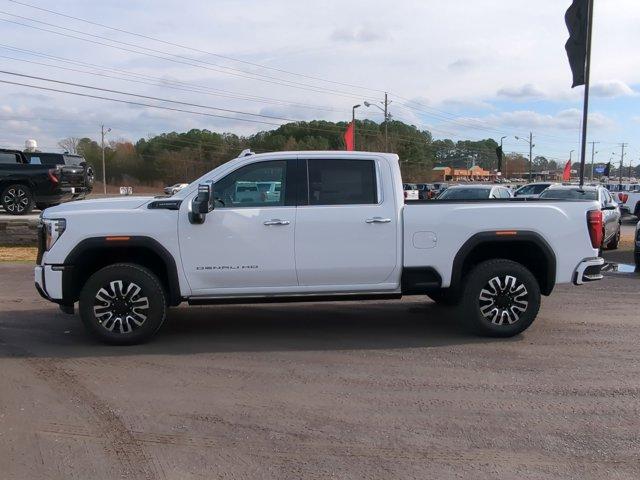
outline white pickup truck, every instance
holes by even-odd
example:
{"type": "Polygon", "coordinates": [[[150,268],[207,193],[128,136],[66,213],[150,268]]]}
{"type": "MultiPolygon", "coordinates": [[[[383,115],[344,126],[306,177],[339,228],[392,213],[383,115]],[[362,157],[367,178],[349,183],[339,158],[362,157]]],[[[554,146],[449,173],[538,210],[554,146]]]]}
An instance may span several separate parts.
{"type": "Polygon", "coordinates": [[[397,154],[357,152],[308,152],[247,153],[218,167],[171,197],[153,198],[134,197],[90,200],[49,208],[42,213],[39,254],[35,274],[36,287],[42,296],[58,304],[65,313],[73,313],[76,301],[85,327],[103,341],[116,344],[131,344],[147,340],[162,326],[167,308],[185,302],[193,304],[379,299],[396,299],[404,295],[422,295],[458,309],[460,318],[479,334],[506,337],[523,332],[537,316],[541,295],[549,295],[557,283],[579,284],[599,279],[603,259],[597,255],[602,233],[602,215],[596,202],[528,200],[429,201],[405,203],[397,154]],[[275,184],[269,195],[248,196],[239,194],[238,184],[275,184]]]}

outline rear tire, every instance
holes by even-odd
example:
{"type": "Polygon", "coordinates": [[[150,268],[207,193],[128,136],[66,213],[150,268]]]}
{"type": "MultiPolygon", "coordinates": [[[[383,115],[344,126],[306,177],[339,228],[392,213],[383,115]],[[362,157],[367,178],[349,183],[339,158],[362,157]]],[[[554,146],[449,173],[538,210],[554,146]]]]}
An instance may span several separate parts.
{"type": "Polygon", "coordinates": [[[161,328],[166,316],[166,300],[164,290],[159,280],[150,270],[136,264],[122,263],[105,267],[93,274],[85,284],[80,294],[79,309],[82,322],[90,333],[104,343],[116,345],[130,345],[146,342],[161,328]]]}
{"type": "Polygon", "coordinates": [[[462,320],[468,328],[479,335],[495,337],[512,337],[526,330],[535,319],[539,311],[541,298],[540,289],[537,281],[531,272],[521,264],[510,260],[498,259],[483,262],[476,266],[468,275],[464,284],[459,311],[462,320]]]}
{"type": "Polygon", "coordinates": [[[13,215],[22,215],[30,213],[34,206],[34,202],[33,195],[30,188],[25,185],[19,184],[12,184],[3,189],[0,195],[0,202],[6,213],[13,215]]]}

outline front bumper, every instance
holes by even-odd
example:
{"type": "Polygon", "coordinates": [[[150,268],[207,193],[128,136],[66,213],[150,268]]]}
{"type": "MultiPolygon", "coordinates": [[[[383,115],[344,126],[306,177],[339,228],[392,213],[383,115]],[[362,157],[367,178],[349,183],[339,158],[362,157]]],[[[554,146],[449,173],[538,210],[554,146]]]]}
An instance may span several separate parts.
{"type": "Polygon", "coordinates": [[[576,285],[582,285],[589,282],[600,280],[603,278],[601,270],[605,262],[603,258],[599,257],[589,258],[585,259],[579,264],[574,273],[573,282],[576,285]]]}
{"type": "Polygon", "coordinates": [[[35,285],[37,290],[43,298],[56,303],[64,303],[63,298],[63,267],[47,265],[37,265],[34,269],[34,275],[35,285]]]}

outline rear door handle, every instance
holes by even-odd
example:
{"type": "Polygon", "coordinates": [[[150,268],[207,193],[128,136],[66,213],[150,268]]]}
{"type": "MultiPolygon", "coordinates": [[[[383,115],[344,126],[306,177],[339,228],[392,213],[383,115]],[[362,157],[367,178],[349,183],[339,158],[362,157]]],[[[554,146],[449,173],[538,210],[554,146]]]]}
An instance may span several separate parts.
{"type": "Polygon", "coordinates": [[[364,221],[369,224],[376,223],[390,223],[391,221],[391,219],[389,218],[375,217],[367,219],[364,221]]]}
{"type": "Polygon", "coordinates": [[[289,225],[291,221],[287,220],[276,219],[272,219],[267,221],[266,220],[263,224],[266,226],[279,225],[289,225]]]}

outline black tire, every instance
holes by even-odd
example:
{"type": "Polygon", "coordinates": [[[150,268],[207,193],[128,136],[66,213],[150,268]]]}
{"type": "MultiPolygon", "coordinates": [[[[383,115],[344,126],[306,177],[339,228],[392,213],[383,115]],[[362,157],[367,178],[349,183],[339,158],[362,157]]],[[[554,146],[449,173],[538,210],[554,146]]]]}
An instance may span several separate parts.
{"type": "Polygon", "coordinates": [[[30,213],[34,206],[33,194],[28,186],[20,184],[13,184],[4,188],[0,196],[0,202],[6,213],[13,215],[22,215],[30,213]]]}
{"type": "Polygon", "coordinates": [[[459,292],[448,289],[442,289],[427,293],[427,296],[438,305],[447,306],[454,306],[460,304],[460,296],[459,292]]]}
{"type": "Polygon", "coordinates": [[[634,253],[634,257],[636,268],[636,270],[640,270],[640,250],[636,250],[634,253]]]}
{"type": "Polygon", "coordinates": [[[621,228],[619,224],[617,232],[615,233],[613,237],[605,247],[609,250],[614,250],[618,249],[619,244],[621,236],[621,228]]]}
{"type": "Polygon", "coordinates": [[[536,318],[540,307],[540,289],[537,281],[530,271],[522,265],[510,260],[499,259],[482,262],[478,265],[468,274],[464,283],[459,311],[462,320],[468,328],[479,335],[495,337],[512,337],[526,330],[536,318]]]}
{"type": "Polygon", "coordinates": [[[164,290],[158,278],[150,270],[135,264],[121,263],[105,267],[93,274],[85,284],[80,294],[79,309],[82,321],[89,332],[103,342],[115,345],[130,345],[146,342],[161,328],[166,316],[166,299],[164,290]]]}

